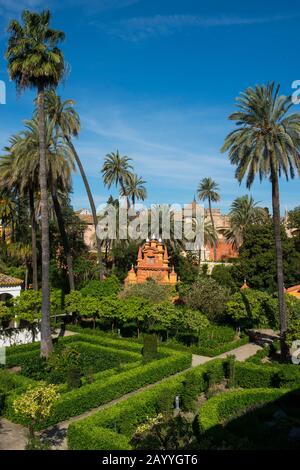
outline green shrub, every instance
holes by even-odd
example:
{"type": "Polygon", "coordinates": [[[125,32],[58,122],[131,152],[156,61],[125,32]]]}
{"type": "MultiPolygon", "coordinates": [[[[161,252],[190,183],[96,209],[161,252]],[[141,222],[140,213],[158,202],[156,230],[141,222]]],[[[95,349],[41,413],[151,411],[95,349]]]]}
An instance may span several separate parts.
{"type": "MultiPolygon", "coordinates": [[[[236,338],[236,331],[232,327],[217,325],[210,325],[206,328],[205,328],[199,332],[199,336],[183,333],[178,334],[175,338],[179,341],[190,347],[192,353],[211,357],[219,355],[249,342],[248,336],[240,338],[236,338]]],[[[174,347],[180,349],[182,345],[172,340],[167,344],[171,347],[174,347]]]]}
{"type": "Polygon", "coordinates": [[[226,420],[235,418],[249,409],[254,406],[258,406],[276,400],[284,394],[288,392],[288,390],[284,390],[263,388],[257,388],[250,390],[234,391],[230,391],[215,396],[205,402],[200,409],[199,412],[196,429],[196,433],[200,442],[204,437],[204,433],[206,438],[217,436],[220,436],[222,432],[222,425],[226,420]]]}
{"type": "Polygon", "coordinates": [[[67,386],[69,390],[76,389],[80,387],[81,385],[81,372],[79,367],[73,366],[68,370],[67,379],[67,386]]]}
{"type": "Polygon", "coordinates": [[[292,388],[300,386],[300,370],[297,365],[287,364],[275,364],[277,365],[270,364],[258,365],[250,363],[246,363],[236,362],[235,379],[235,385],[245,388],[262,387],[277,387],[292,388]]]}
{"type": "Polygon", "coordinates": [[[143,339],[144,343],[142,351],[143,359],[145,363],[157,358],[158,354],[158,350],[157,337],[156,335],[144,335],[143,339]]]}

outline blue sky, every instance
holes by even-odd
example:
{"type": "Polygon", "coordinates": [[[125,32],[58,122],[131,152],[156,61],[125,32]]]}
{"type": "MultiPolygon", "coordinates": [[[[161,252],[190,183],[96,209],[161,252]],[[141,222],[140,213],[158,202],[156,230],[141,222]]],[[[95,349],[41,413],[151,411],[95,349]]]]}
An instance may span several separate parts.
{"type": "MultiPolygon", "coordinates": [[[[239,186],[234,177],[234,169],[219,151],[226,134],[233,128],[227,117],[234,109],[235,96],[248,86],[273,80],[280,82],[284,94],[291,93],[291,83],[300,78],[298,55],[300,8],[294,1],[244,2],[239,1],[163,0],[51,0],[47,2],[40,0],[0,0],[0,80],[5,80],[7,87],[7,105],[0,105],[0,147],[5,146],[10,135],[22,129],[22,120],[30,118],[32,111],[33,92],[26,92],[17,98],[14,84],[9,82],[3,57],[6,43],[5,28],[9,19],[19,16],[23,8],[39,11],[44,8],[50,8],[53,14],[52,27],[66,31],[66,39],[62,46],[67,61],[70,65],[69,75],[58,91],[65,98],[75,98],[82,123],[80,136],[75,143],[83,161],[97,204],[106,200],[110,192],[102,184],[100,170],[105,154],[117,149],[132,158],[136,172],[147,181],[148,203],[186,203],[191,201],[201,178],[211,176],[219,183],[221,191],[220,207],[226,212],[234,198],[247,192],[244,185],[239,186]]],[[[282,210],[299,205],[299,179],[281,183],[281,198],[282,210]]],[[[72,200],[75,208],[88,207],[86,195],[79,175],[74,175],[72,200]]],[[[271,188],[269,182],[255,183],[252,190],[255,199],[265,206],[271,206],[271,188]]]]}

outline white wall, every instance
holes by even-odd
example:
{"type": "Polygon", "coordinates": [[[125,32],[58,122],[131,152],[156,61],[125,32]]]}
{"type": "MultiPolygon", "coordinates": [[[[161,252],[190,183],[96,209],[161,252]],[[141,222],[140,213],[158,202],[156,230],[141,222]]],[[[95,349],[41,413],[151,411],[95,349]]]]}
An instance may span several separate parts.
{"type": "MultiPolygon", "coordinates": [[[[13,328],[5,330],[0,331],[0,347],[8,347],[14,345],[24,344],[31,343],[33,338],[32,337],[32,331],[26,328],[22,329],[13,328]]],[[[40,326],[35,326],[35,341],[40,341],[40,326]]]]}

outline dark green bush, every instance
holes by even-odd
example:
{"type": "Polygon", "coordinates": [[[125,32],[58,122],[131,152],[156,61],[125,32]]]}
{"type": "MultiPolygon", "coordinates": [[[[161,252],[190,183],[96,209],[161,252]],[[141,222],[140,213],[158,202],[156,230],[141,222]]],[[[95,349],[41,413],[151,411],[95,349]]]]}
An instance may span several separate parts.
{"type": "Polygon", "coordinates": [[[157,336],[152,334],[150,335],[144,335],[143,340],[144,342],[142,351],[143,359],[145,363],[157,358],[158,354],[158,347],[157,336]]]}
{"type": "Polygon", "coordinates": [[[81,371],[79,367],[73,366],[68,370],[67,379],[67,386],[69,390],[80,388],[81,384],[81,371]]]}

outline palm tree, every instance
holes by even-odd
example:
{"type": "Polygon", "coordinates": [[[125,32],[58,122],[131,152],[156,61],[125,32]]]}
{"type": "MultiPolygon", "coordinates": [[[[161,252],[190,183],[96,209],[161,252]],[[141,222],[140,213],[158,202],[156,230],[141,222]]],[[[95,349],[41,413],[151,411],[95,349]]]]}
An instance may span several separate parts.
{"type": "Polygon", "coordinates": [[[125,156],[121,156],[117,149],[116,153],[112,152],[106,155],[101,171],[102,172],[104,185],[110,188],[114,183],[117,187],[119,184],[121,194],[126,195],[126,186],[131,176],[132,165],[130,164],[131,158],[125,156]]]}
{"type": "MultiPolygon", "coordinates": [[[[59,201],[58,192],[68,193],[71,188],[71,173],[74,169],[73,155],[68,145],[59,137],[58,139],[54,134],[54,124],[46,117],[45,126],[45,146],[46,152],[48,181],[53,205],[59,228],[66,258],[67,262],[70,291],[75,289],[73,269],[73,260],[71,251],[62,214],[61,205],[59,201]]],[[[15,163],[15,167],[18,175],[20,170],[26,174],[30,174],[34,175],[39,173],[39,138],[38,123],[35,117],[32,121],[25,121],[26,129],[19,134],[21,138],[15,146],[15,151],[18,157],[15,163]]]]}
{"type": "Polygon", "coordinates": [[[50,257],[49,234],[48,193],[45,142],[45,116],[44,101],[45,89],[57,86],[63,75],[65,68],[62,52],[57,46],[58,42],[64,39],[64,33],[50,28],[49,25],[51,17],[50,11],[46,10],[39,14],[25,10],[22,14],[22,24],[15,20],[11,21],[8,28],[9,36],[7,49],[5,54],[8,61],[8,67],[10,78],[16,82],[17,89],[33,88],[37,89],[38,124],[39,132],[39,151],[40,163],[39,172],[41,199],[41,220],[42,244],[42,310],[41,333],[41,356],[48,358],[53,349],[50,324],[50,296],[49,273],[49,261],[50,257]]]}
{"type": "Polygon", "coordinates": [[[74,108],[75,101],[70,99],[64,101],[56,94],[54,90],[48,90],[45,96],[45,100],[46,112],[49,117],[54,123],[57,136],[60,131],[73,153],[75,159],[85,186],[91,209],[96,236],[97,254],[99,269],[100,279],[103,279],[101,241],[97,236],[97,229],[98,221],[96,208],[90,187],[80,158],[72,142],[72,137],[77,137],[80,130],[80,119],[78,114],[74,108]]]}
{"type": "Polygon", "coordinates": [[[19,134],[10,137],[10,145],[4,148],[6,154],[0,157],[0,186],[8,191],[16,193],[23,200],[28,197],[29,210],[30,216],[32,261],[32,282],[34,291],[38,289],[37,262],[37,226],[35,200],[36,192],[38,185],[38,167],[32,166],[33,161],[30,157],[29,159],[26,151],[24,156],[20,149],[20,144],[22,141],[22,136],[19,134]]]}
{"type": "Polygon", "coordinates": [[[295,174],[300,175],[300,114],[297,113],[286,115],[292,105],[291,98],[279,94],[279,85],[275,86],[273,82],[264,85],[247,88],[237,99],[238,111],[229,116],[230,120],[236,121],[238,128],[231,132],[226,138],[222,148],[223,152],[227,151],[232,164],[236,165],[236,178],[240,182],[246,177],[246,186],[250,189],[257,173],[261,179],[266,178],[270,179],[272,186],[272,201],[276,256],[278,294],[279,300],[281,353],[284,358],[288,355],[288,348],[285,341],[287,325],[284,291],[283,258],[282,252],[279,183],[279,177],[283,175],[287,178],[294,178],[295,174]]]}
{"type": "Polygon", "coordinates": [[[234,247],[238,249],[242,245],[243,241],[244,232],[246,228],[250,225],[255,224],[260,224],[267,221],[268,215],[265,209],[258,206],[258,202],[255,202],[252,196],[245,195],[237,198],[233,202],[229,213],[230,221],[230,228],[225,233],[225,237],[234,247]]]}
{"type": "Polygon", "coordinates": [[[14,214],[15,205],[11,198],[7,195],[5,193],[0,199],[0,220],[2,227],[2,243],[6,243],[6,227],[10,222],[12,226],[13,224],[13,212],[14,214]]]}
{"type": "MultiPolygon", "coordinates": [[[[206,177],[201,180],[199,184],[197,192],[199,200],[208,201],[211,224],[213,232],[215,233],[215,226],[213,217],[212,212],[211,203],[220,201],[219,189],[219,185],[210,177],[206,177]]],[[[217,240],[213,243],[214,251],[214,261],[216,261],[216,248],[217,240]]]]}
{"type": "Polygon", "coordinates": [[[136,200],[140,200],[144,201],[147,197],[147,191],[145,185],[146,181],[145,181],[135,173],[129,173],[126,179],[124,187],[124,192],[121,188],[120,194],[121,192],[121,196],[125,196],[131,198],[132,204],[134,206],[136,200]]]}

